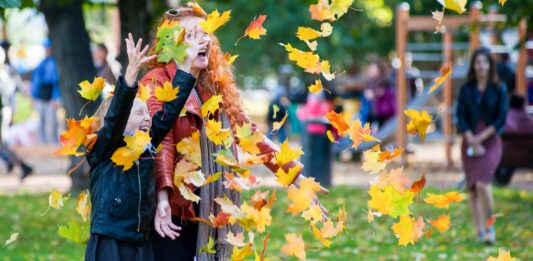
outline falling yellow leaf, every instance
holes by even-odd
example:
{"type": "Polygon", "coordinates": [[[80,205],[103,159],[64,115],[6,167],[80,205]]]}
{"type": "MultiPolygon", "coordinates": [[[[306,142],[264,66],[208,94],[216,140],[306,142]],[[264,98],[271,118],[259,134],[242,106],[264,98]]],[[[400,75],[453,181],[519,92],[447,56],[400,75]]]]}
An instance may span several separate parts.
{"type": "Polygon", "coordinates": [[[287,190],[287,196],[290,202],[287,211],[295,215],[309,209],[314,198],[316,198],[316,193],[320,191],[320,184],[315,181],[314,178],[304,178],[300,183],[299,187],[289,187],[287,190]]]}
{"type": "Polygon", "coordinates": [[[55,189],[52,189],[52,191],[49,196],[49,207],[56,209],[59,209],[63,207],[66,200],[67,200],[71,197],[69,196],[62,196],[64,195],[55,189]]]}
{"type": "Polygon", "coordinates": [[[92,83],[91,83],[86,80],[80,83],[79,84],[80,90],[77,90],[84,99],[93,101],[97,100],[100,96],[101,93],[105,86],[105,81],[103,77],[95,77],[92,83]]]}
{"type": "Polygon", "coordinates": [[[419,137],[422,144],[425,140],[426,133],[428,127],[432,121],[432,116],[428,112],[424,110],[420,112],[416,110],[412,109],[404,110],[404,114],[410,118],[411,120],[406,127],[409,134],[414,135],[418,134],[419,137]]]}
{"type": "Polygon", "coordinates": [[[395,189],[391,186],[387,186],[383,188],[372,184],[368,192],[371,198],[368,202],[368,206],[373,209],[384,215],[388,215],[392,217],[396,217],[410,214],[409,206],[413,203],[413,198],[415,194],[409,191],[401,193],[395,189]]]}
{"type": "Polygon", "coordinates": [[[183,138],[180,142],[176,144],[176,148],[179,153],[188,161],[200,167],[201,167],[201,157],[200,136],[200,132],[201,131],[197,130],[191,133],[191,137],[183,138]]]}
{"type": "Polygon", "coordinates": [[[488,257],[487,261],[516,261],[516,258],[511,256],[510,251],[505,251],[504,249],[500,248],[499,247],[499,252],[498,257],[494,257],[490,256],[488,257]]]}
{"type": "Polygon", "coordinates": [[[137,98],[138,98],[142,101],[145,102],[151,97],[151,90],[149,85],[144,85],[141,83],[140,82],[139,86],[137,98]]]}
{"type": "Polygon", "coordinates": [[[263,26],[263,24],[265,21],[267,17],[266,15],[260,15],[260,16],[253,20],[245,31],[244,35],[238,39],[235,45],[237,45],[240,40],[246,36],[252,39],[258,40],[262,36],[266,35],[267,31],[263,26]]]}
{"type": "Polygon", "coordinates": [[[292,167],[291,167],[288,172],[285,172],[283,168],[280,167],[275,174],[276,178],[277,177],[276,181],[281,184],[285,186],[287,186],[291,185],[299,174],[300,174],[302,167],[301,165],[296,165],[292,167]]]}
{"type": "Polygon", "coordinates": [[[437,208],[448,208],[451,203],[460,202],[464,200],[464,196],[460,193],[455,191],[451,192],[449,192],[445,194],[437,194],[427,193],[427,197],[424,200],[426,203],[434,205],[437,208]]]}
{"type": "Polygon", "coordinates": [[[441,215],[435,220],[433,220],[429,221],[430,224],[442,233],[449,229],[450,223],[450,219],[449,215],[443,215],[445,214],[441,215]]]}
{"type": "Polygon", "coordinates": [[[307,210],[303,212],[301,216],[307,221],[308,221],[312,224],[310,225],[315,225],[316,223],[321,221],[323,216],[323,213],[319,205],[313,205],[307,210]]]}
{"type": "Polygon", "coordinates": [[[76,210],[82,217],[85,222],[89,221],[88,220],[88,217],[90,213],[91,209],[91,205],[89,195],[89,191],[87,190],[83,190],[78,197],[77,202],[76,210]]]}
{"type": "Polygon", "coordinates": [[[447,9],[454,11],[460,14],[464,13],[466,10],[466,8],[467,0],[436,0],[447,9]]]}
{"type": "Polygon", "coordinates": [[[207,117],[208,115],[212,115],[220,108],[220,104],[222,101],[222,96],[220,95],[213,95],[209,100],[204,103],[201,109],[201,113],[202,117],[207,117]]]}
{"type": "Polygon", "coordinates": [[[309,91],[312,93],[317,93],[321,91],[322,89],[323,91],[323,86],[321,80],[319,79],[318,78],[315,82],[315,83],[308,87],[309,91]]]}
{"type": "Polygon", "coordinates": [[[222,15],[217,11],[219,10],[214,11],[208,15],[206,20],[199,23],[201,28],[207,33],[211,33],[215,32],[218,28],[222,26],[226,23],[231,19],[231,10],[223,12],[222,15]]]}
{"type": "Polygon", "coordinates": [[[405,246],[409,244],[414,244],[416,237],[414,231],[415,233],[414,226],[415,222],[414,221],[410,216],[406,215],[401,215],[400,218],[399,222],[396,223],[392,225],[392,229],[398,238],[398,245],[402,245],[405,246]]]}
{"type": "Polygon", "coordinates": [[[318,0],[318,3],[310,6],[309,10],[311,14],[311,18],[314,20],[321,21],[327,20],[334,21],[338,19],[345,14],[353,3],[353,0],[318,0]]]}
{"type": "Polygon", "coordinates": [[[214,143],[218,145],[220,145],[224,143],[222,142],[230,136],[230,130],[228,129],[222,129],[222,123],[218,121],[211,119],[212,120],[208,120],[205,124],[206,132],[207,137],[214,143]]]}
{"type": "Polygon", "coordinates": [[[340,136],[345,136],[350,128],[350,127],[346,121],[344,115],[341,113],[336,113],[335,111],[331,111],[326,114],[327,119],[329,120],[332,125],[338,132],[340,136]]]}
{"type": "Polygon", "coordinates": [[[235,60],[240,56],[238,55],[232,55],[229,53],[225,53],[224,56],[224,58],[229,65],[233,64],[235,60]]]}
{"type": "Polygon", "coordinates": [[[111,160],[118,166],[123,166],[123,171],[127,171],[133,166],[134,162],[138,160],[140,156],[145,150],[147,146],[151,140],[150,133],[138,130],[131,136],[127,136],[123,139],[126,143],[126,146],[121,147],[116,150],[112,155],[111,160]]]}
{"type": "Polygon", "coordinates": [[[363,142],[372,142],[370,141],[380,142],[380,140],[372,136],[371,133],[370,125],[371,124],[367,123],[363,126],[359,118],[358,120],[354,120],[350,126],[349,132],[349,136],[353,143],[352,148],[356,148],[363,142]]]}
{"type": "Polygon", "coordinates": [[[282,247],[281,251],[286,254],[290,256],[294,256],[303,261],[306,257],[305,246],[303,239],[301,235],[297,235],[292,233],[285,234],[285,236],[287,243],[287,244],[282,247]]]}
{"type": "Polygon", "coordinates": [[[169,102],[177,98],[177,94],[179,93],[179,87],[174,88],[171,82],[168,81],[164,82],[163,87],[157,86],[155,89],[155,95],[156,99],[162,102],[169,102]]]}
{"type": "Polygon", "coordinates": [[[363,152],[363,160],[362,169],[367,172],[374,174],[384,170],[388,163],[388,162],[384,161],[380,161],[379,159],[381,152],[380,150],[373,149],[371,150],[367,150],[363,152]]]}
{"type": "Polygon", "coordinates": [[[507,0],[499,0],[499,3],[502,5],[500,6],[504,6],[506,4],[507,0]]]}
{"type": "Polygon", "coordinates": [[[434,80],[434,85],[432,85],[429,89],[429,93],[431,93],[437,89],[443,82],[447,80],[447,79],[452,73],[451,65],[448,63],[447,63],[443,65],[441,69],[441,76],[435,79],[434,80]]]}
{"type": "Polygon", "coordinates": [[[283,142],[281,146],[280,151],[275,153],[276,162],[280,167],[296,159],[302,155],[304,154],[304,153],[301,148],[302,147],[291,148],[288,139],[283,142]]]}
{"type": "Polygon", "coordinates": [[[245,247],[241,248],[234,247],[232,253],[231,257],[231,261],[240,261],[245,259],[252,254],[252,243],[248,244],[245,247]]]}
{"type": "Polygon", "coordinates": [[[444,15],[444,11],[436,11],[432,12],[432,18],[437,21],[436,29],[435,33],[444,33],[446,32],[446,28],[443,24],[444,15]]]}
{"type": "Polygon", "coordinates": [[[313,234],[325,247],[329,247],[331,245],[331,241],[325,239],[324,237],[318,228],[314,225],[312,225],[312,228],[313,234]]]}
{"type": "Polygon", "coordinates": [[[264,136],[258,131],[254,131],[251,123],[246,123],[236,128],[236,135],[235,135],[238,139],[239,144],[244,151],[253,155],[257,155],[261,152],[257,144],[264,140],[264,136]]]}

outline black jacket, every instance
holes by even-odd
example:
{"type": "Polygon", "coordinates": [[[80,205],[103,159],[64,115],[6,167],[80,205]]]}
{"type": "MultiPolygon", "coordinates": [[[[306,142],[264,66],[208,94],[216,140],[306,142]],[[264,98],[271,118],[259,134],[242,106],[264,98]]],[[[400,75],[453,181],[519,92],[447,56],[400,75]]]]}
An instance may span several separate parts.
{"type": "MultiPolygon", "coordinates": [[[[148,239],[155,208],[155,181],[153,173],[155,150],[151,149],[146,149],[132,168],[124,172],[122,167],[117,167],[110,158],[116,149],[126,145],[123,135],[137,91],[137,86],[127,87],[124,78],[120,77],[117,82],[114,95],[104,121],[104,126],[98,133],[97,141],[86,157],[91,168],[90,177],[90,193],[92,205],[91,216],[91,233],[103,235],[137,245],[143,245],[148,239]]],[[[153,148],[158,146],[173,126],[189,95],[197,80],[193,76],[182,71],[177,71],[172,83],[174,87],[179,86],[178,98],[164,104],[162,111],[157,112],[152,119],[152,126],[150,131],[151,141],[153,148]]]]}
{"type": "Polygon", "coordinates": [[[489,85],[482,96],[480,93],[476,83],[470,84],[466,83],[461,87],[457,107],[458,128],[461,133],[465,132],[469,130],[473,132],[480,120],[483,119],[486,125],[492,125],[499,134],[503,132],[505,124],[506,115],[508,108],[508,101],[506,87],[503,83],[498,86],[489,85]]]}

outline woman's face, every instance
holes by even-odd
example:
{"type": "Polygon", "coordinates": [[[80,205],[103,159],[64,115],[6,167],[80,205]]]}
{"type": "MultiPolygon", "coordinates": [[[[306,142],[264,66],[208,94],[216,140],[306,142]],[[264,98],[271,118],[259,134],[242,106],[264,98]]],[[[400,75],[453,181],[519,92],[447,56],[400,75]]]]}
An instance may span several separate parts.
{"type": "Polygon", "coordinates": [[[476,74],[476,78],[479,79],[488,79],[488,75],[490,70],[490,63],[489,59],[486,55],[482,54],[478,54],[480,55],[477,55],[474,61],[474,69],[476,74]]]}
{"type": "Polygon", "coordinates": [[[195,17],[188,17],[180,20],[181,26],[185,28],[188,35],[189,34],[198,31],[202,33],[202,38],[199,43],[209,42],[205,50],[200,50],[199,56],[193,60],[192,67],[198,69],[202,70],[207,68],[208,64],[208,60],[211,40],[209,34],[202,29],[199,24],[201,21],[205,21],[205,18],[195,17]]]}

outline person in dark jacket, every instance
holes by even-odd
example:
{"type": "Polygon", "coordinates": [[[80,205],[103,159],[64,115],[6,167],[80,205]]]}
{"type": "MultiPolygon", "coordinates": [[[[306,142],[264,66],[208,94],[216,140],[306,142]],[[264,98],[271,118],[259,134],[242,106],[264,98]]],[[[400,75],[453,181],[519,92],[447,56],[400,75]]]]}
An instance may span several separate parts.
{"type": "MultiPolygon", "coordinates": [[[[96,114],[100,123],[97,139],[92,149],[86,156],[91,169],[90,174],[90,194],[92,203],[90,236],[84,260],[153,260],[153,255],[149,239],[155,210],[155,179],[153,175],[154,159],[157,152],[156,148],[161,142],[174,124],[196,82],[195,74],[190,65],[192,60],[196,58],[201,48],[205,48],[205,44],[201,44],[198,37],[187,41],[190,46],[184,63],[177,72],[172,82],[174,88],[180,88],[177,98],[165,103],[162,109],[151,118],[146,103],[135,98],[138,91],[137,84],[137,75],[142,65],[157,56],[146,57],[148,45],[141,51],[142,38],[135,44],[130,33],[126,41],[129,64],[124,76],[119,77],[113,97],[105,100],[96,114]],[[124,170],[113,162],[112,156],[117,149],[126,145],[124,138],[140,130],[149,133],[151,140],[131,169],[124,170]]],[[[171,233],[178,235],[179,227],[170,223],[171,233]]]]}
{"type": "Polygon", "coordinates": [[[479,241],[484,241],[488,243],[495,243],[495,232],[493,226],[486,228],[487,220],[492,216],[493,208],[493,200],[490,185],[502,155],[502,144],[500,136],[504,129],[508,104],[508,100],[505,84],[499,83],[494,62],[488,49],[480,48],[475,51],[472,57],[466,83],[461,87],[459,97],[457,110],[458,128],[463,135],[462,154],[463,167],[465,172],[472,213],[479,241]]]}

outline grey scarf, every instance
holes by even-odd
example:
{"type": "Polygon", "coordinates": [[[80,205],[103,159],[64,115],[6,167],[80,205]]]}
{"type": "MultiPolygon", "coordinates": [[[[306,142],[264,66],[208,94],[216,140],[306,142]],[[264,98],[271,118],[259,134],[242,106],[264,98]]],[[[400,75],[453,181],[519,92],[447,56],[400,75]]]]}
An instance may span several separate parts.
{"type": "MultiPolygon", "coordinates": [[[[238,224],[232,225],[226,225],[219,228],[214,228],[202,222],[198,222],[197,253],[197,257],[199,261],[203,261],[226,260],[230,259],[233,248],[226,240],[226,234],[230,231],[235,234],[243,230],[238,224]],[[207,245],[210,237],[214,239],[216,243],[215,246],[216,254],[203,253],[198,254],[201,248],[207,245]]],[[[199,217],[209,220],[209,214],[217,215],[221,209],[214,199],[218,197],[228,197],[235,205],[240,206],[241,201],[239,192],[233,190],[227,189],[223,186],[223,177],[216,181],[208,184],[200,188],[199,217]]],[[[202,160],[202,171],[207,177],[218,172],[227,173],[232,172],[229,168],[216,163],[213,154],[223,149],[223,145],[217,145],[208,139],[205,131],[205,125],[202,125],[200,140],[202,160]]],[[[222,127],[231,129],[230,124],[225,112],[219,109],[218,120],[222,122],[222,127]]],[[[197,92],[193,88],[193,94],[200,104],[202,104],[197,92]]],[[[234,151],[232,146],[232,152],[234,151]]]]}

